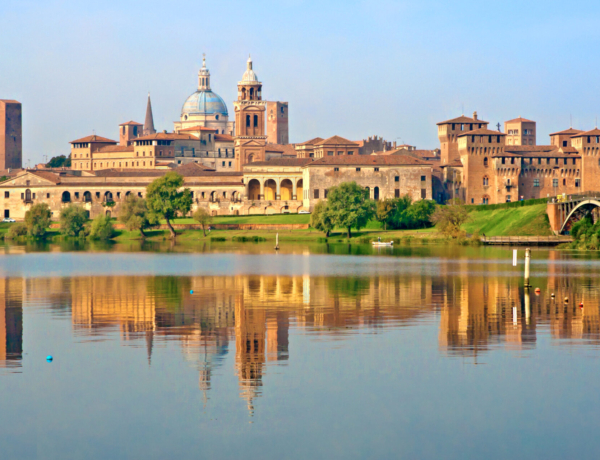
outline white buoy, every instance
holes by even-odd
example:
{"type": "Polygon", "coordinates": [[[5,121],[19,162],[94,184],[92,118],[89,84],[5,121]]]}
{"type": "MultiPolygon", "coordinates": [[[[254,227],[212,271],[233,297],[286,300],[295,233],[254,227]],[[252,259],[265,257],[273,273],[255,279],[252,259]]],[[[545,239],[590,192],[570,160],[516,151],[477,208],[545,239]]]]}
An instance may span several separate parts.
{"type": "Polygon", "coordinates": [[[517,266],[517,249],[514,249],[513,252],[513,266],[517,266]]]}

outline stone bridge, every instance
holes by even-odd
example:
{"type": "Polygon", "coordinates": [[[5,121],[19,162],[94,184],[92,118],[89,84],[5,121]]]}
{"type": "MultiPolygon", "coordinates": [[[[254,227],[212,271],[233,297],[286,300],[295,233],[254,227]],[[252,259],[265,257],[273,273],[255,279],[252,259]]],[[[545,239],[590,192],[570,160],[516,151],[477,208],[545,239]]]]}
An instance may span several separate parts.
{"type": "Polygon", "coordinates": [[[555,198],[548,202],[547,207],[547,213],[551,227],[555,234],[569,234],[572,225],[587,215],[591,213],[594,224],[600,218],[600,192],[589,192],[585,194],[568,196],[560,202],[561,197],[555,198]]]}

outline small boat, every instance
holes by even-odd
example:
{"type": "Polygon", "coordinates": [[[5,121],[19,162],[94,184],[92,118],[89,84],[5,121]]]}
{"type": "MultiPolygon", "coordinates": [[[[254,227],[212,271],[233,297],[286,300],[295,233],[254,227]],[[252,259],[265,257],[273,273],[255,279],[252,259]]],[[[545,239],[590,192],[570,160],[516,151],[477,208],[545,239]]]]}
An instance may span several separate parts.
{"type": "Polygon", "coordinates": [[[386,242],[378,241],[374,241],[376,242],[372,242],[372,245],[376,247],[389,246],[393,246],[393,241],[386,242]]]}

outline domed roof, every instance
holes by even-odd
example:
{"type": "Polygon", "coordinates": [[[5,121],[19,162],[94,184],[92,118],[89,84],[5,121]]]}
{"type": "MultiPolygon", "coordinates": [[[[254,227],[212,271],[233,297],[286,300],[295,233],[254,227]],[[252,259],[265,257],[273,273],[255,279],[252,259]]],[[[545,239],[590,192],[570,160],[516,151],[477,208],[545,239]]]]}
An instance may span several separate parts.
{"type": "Polygon", "coordinates": [[[182,109],[182,115],[186,114],[189,115],[202,115],[206,114],[211,115],[216,114],[220,114],[224,116],[228,116],[228,113],[226,105],[222,98],[218,95],[210,90],[198,90],[187,98],[182,109]]]}
{"type": "Polygon", "coordinates": [[[243,75],[241,82],[252,83],[258,83],[258,78],[252,68],[252,60],[250,56],[247,62],[247,69],[243,75]]]}

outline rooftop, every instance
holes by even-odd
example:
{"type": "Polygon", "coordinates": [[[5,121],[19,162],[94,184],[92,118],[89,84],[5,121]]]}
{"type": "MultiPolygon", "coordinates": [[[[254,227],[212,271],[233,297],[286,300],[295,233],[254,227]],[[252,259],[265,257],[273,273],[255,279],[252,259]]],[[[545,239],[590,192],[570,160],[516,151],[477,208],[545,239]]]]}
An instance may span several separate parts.
{"type": "Polygon", "coordinates": [[[342,165],[371,166],[430,166],[430,164],[422,159],[407,155],[340,155],[338,156],[329,156],[318,159],[309,164],[309,166],[342,165]]]}
{"type": "Polygon", "coordinates": [[[131,146],[111,145],[113,146],[105,146],[98,149],[96,153],[101,153],[120,152],[133,152],[135,147],[131,146]]]}
{"type": "Polygon", "coordinates": [[[315,143],[314,145],[346,145],[350,144],[358,146],[359,145],[354,142],[336,135],[333,136],[329,138],[315,143]]]}
{"type": "Polygon", "coordinates": [[[249,167],[256,167],[254,166],[263,167],[275,166],[290,167],[298,167],[313,162],[313,158],[274,158],[267,161],[258,162],[254,162],[244,165],[244,168],[249,167]]]}
{"type": "Polygon", "coordinates": [[[295,144],[299,146],[308,145],[314,145],[322,142],[325,139],[318,137],[317,137],[310,140],[297,144],[295,144]]]}
{"type": "Polygon", "coordinates": [[[198,140],[198,138],[194,136],[188,134],[184,134],[168,133],[160,132],[162,133],[157,133],[145,136],[139,137],[134,139],[134,141],[147,140],[198,140]]]}
{"type": "Polygon", "coordinates": [[[582,130],[575,129],[571,128],[565,130],[549,134],[551,135],[549,136],[560,135],[574,135],[582,132],[582,130]]]}
{"type": "Polygon", "coordinates": [[[600,129],[596,128],[593,129],[588,131],[582,132],[581,131],[577,134],[570,137],[576,138],[588,136],[600,136],[600,129]]]}
{"type": "Polygon", "coordinates": [[[527,119],[520,117],[514,119],[506,121],[505,123],[513,123],[524,122],[528,122],[535,123],[535,121],[527,119]]]}
{"type": "Polygon", "coordinates": [[[193,126],[193,127],[182,129],[181,128],[179,132],[186,132],[203,131],[214,132],[219,130],[216,128],[210,128],[202,126],[193,126]]]}
{"type": "Polygon", "coordinates": [[[462,116],[452,119],[444,121],[437,123],[437,125],[447,124],[458,123],[465,123],[469,124],[472,123],[476,123],[489,124],[489,122],[479,119],[467,117],[463,115],[462,116]]]}
{"type": "Polygon", "coordinates": [[[136,125],[143,126],[142,124],[134,121],[128,121],[130,122],[122,123],[118,126],[131,125],[136,125]]]}
{"type": "Polygon", "coordinates": [[[70,142],[71,144],[76,143],[112,143],[116,144],[117,142],[113,140],[99,136],[95,135],[85,137],[70,142]]]}
{"type": "Polygon", "coordinates": [[[459,136],[456,137],[461,137],[469,135],[469,136],[474,135],[485,135],[502,136],[506,136],[506,134],[502,133],[502,132],[490,130],[486,128],[482,128],[470,131],[457,135],[459,136]]]}

